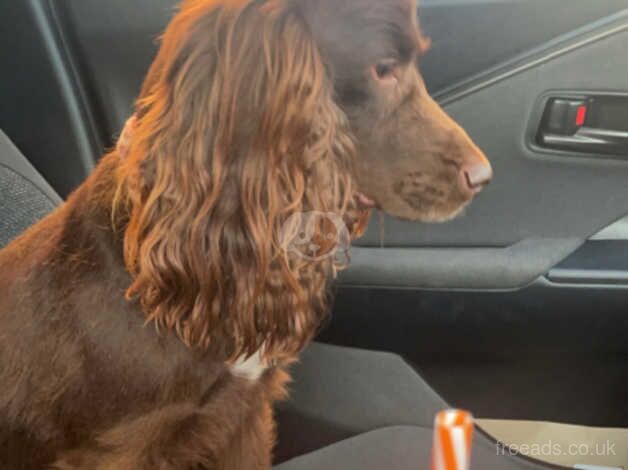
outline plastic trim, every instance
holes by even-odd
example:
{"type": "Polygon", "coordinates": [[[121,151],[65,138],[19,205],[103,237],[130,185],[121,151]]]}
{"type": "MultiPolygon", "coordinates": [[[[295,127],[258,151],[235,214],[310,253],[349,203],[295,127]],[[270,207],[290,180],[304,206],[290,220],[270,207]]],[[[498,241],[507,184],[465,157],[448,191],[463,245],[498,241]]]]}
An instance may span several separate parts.
{"type": "Polygon", "coordinates": [[[460,100],[470,95],[516,75],[541,65],[556,58],[599,41],[628,30],[628,8],[617,13],[601,19],[563,35],[541,46],[505,62],[482,73],[446,88],[434,94],[434,98],[438,100],[444,106],[460,100]]]}
{"type": "Polygon", "coordinates": [[[514,245],[504,248],[370,248],[355,247],[351,251],[351,264],[347,271],[340,274],[339,281],[341,285],[395,288],[421,288],[451,290],[481,289],[488,290],[506,290],[522,288],[533,282],[579,248],[584,241],[578,238],[550,239],[526,239],[514,245]]]}

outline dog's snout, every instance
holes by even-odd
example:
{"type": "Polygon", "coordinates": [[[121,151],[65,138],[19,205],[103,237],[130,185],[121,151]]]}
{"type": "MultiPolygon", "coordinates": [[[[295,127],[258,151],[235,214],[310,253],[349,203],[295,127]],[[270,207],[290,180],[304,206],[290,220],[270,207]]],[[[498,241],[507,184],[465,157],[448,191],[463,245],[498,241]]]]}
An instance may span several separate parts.
{"type": "Polygon", "coordinates": [[[461,170],[461,177],[468,190],[469,190],[475,193],[479,192],[490,183],[493,177],[493,171],[489,162],[484,159],[484,161],[464,165],[461,170]]]}

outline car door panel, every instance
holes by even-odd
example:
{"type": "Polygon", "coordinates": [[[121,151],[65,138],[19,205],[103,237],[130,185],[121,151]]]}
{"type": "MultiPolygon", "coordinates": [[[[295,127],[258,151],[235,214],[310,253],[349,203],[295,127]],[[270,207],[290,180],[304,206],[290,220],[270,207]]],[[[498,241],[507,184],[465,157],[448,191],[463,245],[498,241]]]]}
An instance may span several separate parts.
{"type": "Polygon", "coordinates": [[[431,52],[423,58],[424,72],[430,91],[438,97],[449,93],[460,85],[491,72],[523,57],[529,57],[539,51],[548,49],[571,35],[577,35],[588,29],[596,28],[599,22],[604,22],[627,6],[624,0],[597,1],[571,0],[567,3],[561,0],[420,0],[420,19],[424,32],[434,40],[431,52]]]}
{"type": "MultiPolygon", "coordinates": [[[[395,289],[361,286],[343,287],[337,291],[334,314],[319,340],[352,347],[396,352],[406,358],[450,405],[472,410],[476,416],[486,418],[550,421],[593,426],[627,427],[628,411],[625,398],[628,364],[625,338],[628,327],[626,311],[626,291],[612,286],[575,286],[554,284],[542,278],[526,288],[506,291],[469,290],[395,289]]],[[[396,384],[390,383],[392,396],[396,384]]]]}
{"type": "Polygon", "coordinates": [[[620,255],[628,245],[628,235],[620,219],[628,212],[625,187],[628,178],[626,162],[601,155],[566,154],[538,148],[534,143],[546,94],[572,91],[625,92],[628,62],[624,58],[628,41],[628,12],[624,10],[586,25],[437,92],[438,99],[488,155],[495,167],[495,181],[458,220],[442,225],[419,225],[387,218],[375,220],[361,247],[355,250],[349,270],[342,275],[333,317],[321,340],[338,344],[403,353],[453,405],[471,408],[480,416],[558,421],[591,425],[625,427],[628,423],[628,412],[623,395],[628,385],[628,348],[624,339],[628,329],[625,257],[620,255]],[[612,233],[613,242],[604,241],[612,233]]]}
{"type": "Polygon", "coordinates": [[[340,282],[345,285],[363,285],[377,287],[400,288],[467,289],[507,290],[526,286],[548,271],[574,251],[582,244],[582,240],[578,238],[535,239],[529,238],[505,248],[462,248],[458,247],[438,248],[380,248],[354,247],[351,252],[351,264],[348,270],[340,275],[340,282]]]}

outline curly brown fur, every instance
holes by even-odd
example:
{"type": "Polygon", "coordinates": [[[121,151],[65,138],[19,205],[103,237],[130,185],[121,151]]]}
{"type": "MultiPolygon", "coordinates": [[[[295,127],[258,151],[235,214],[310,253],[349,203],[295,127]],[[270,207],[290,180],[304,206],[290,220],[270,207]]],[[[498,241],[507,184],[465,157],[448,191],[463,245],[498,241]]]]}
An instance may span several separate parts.
{"type": "Polygon", "coordinates": [[[8,469],[180,469],[269,469],[274,438],[272,404],[285,396],[286,368],[314,335],[329,308],[328,284],[343,265],[333,254],[336,247],[328,220],[315,221],[310,235],[323,256],[308,258],[285,248],[299,238],[303,213],[333,214],[347,226],[350,239],[362,235],[374,204],[395,215],[422,221],[450,217],[474,197],[458,175],[466,163],[487,161],[462,130],[428,97],[415,65],[425,43],[419,32],[412,0],[268,0],[246,1],[186,0],[163,36],[161,49],[149,72],[138,101],[132,132],[124,137],[124,156],[115,151],[105,156],[93,174],[59,209],[0,252],[0,467],[8,469]],[[255,358],[259,374],[245,375],[242,366],[255,358]]]}

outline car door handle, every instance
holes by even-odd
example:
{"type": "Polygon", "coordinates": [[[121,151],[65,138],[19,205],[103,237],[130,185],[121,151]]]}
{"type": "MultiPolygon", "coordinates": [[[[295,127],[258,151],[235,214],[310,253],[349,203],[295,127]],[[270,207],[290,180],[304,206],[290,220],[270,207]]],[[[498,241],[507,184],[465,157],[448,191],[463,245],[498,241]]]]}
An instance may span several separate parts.
{"type": "Polygon", "coordinates": [[[589,95],[583,94],[558,97],[552,97],[547,100],[543,116],[537,136],[537,144],[542,147],[565,151],[598,155],[602,156],[609,155],[620,156],[628,158],[628,95],[589,95]]]}
{"type": "Polygon", "coordinates": [[[628,132],[615,130],[603,129],[598,129],[587,127],[582,127],[572,135],[565,135],[549,133],[540,133],[540,143],[542,146],[585,153],[609,155],[625,155],[628,159],[628,132]]]}

